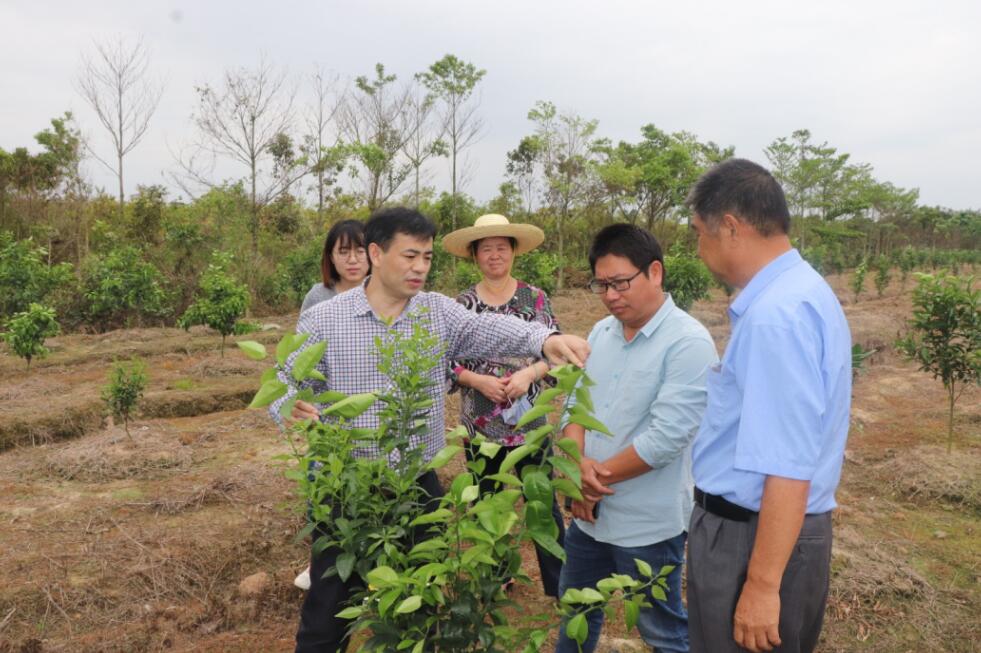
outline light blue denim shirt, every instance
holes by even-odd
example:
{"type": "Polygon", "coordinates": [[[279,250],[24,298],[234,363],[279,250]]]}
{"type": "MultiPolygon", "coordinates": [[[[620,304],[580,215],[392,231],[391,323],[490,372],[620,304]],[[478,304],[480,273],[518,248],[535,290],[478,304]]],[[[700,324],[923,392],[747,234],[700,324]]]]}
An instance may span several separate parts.
{"type": "Polygon", "coordinates": [[[577,519],[578,526],[595,540],[625,547],[642,546],[664,541],[686,531],[692,508],[692,482],[690,466],[690,445],[698,427],[706,402],[705,378],[708,368],[717,362],[718,356],[711,336],[699,322],[677,307],[668,295],[664,304],[629,343],[625,340],[621,323],[611,315],[595,325],[588,339],[592,349],[585,368],[597,385],[591,389],[596,416],[613,433],[612,437],[592,431],[586,433],[584,454],[599,461],[608,459],[632,444],[641,459],[652,467],[651,471],[612,485],[616,493],[601,499],[596,524],[589,524],[577,519]]]}
{"type": "Polygon", "coordinates": [[[807,513],[822,513],[835,507],[834,493],[839,480],[848,428],[851,397],[851,340],[848,325],[838,300],[824,279],[792,249],[771,262],[754,276],[728,309],[734,330],[720,365],[710,371],[708,379],[708,406],[693,448],[693,475],[698,488],[752,510],[759,510],[765,477],[771,475],[811,482],[807,513]]]}

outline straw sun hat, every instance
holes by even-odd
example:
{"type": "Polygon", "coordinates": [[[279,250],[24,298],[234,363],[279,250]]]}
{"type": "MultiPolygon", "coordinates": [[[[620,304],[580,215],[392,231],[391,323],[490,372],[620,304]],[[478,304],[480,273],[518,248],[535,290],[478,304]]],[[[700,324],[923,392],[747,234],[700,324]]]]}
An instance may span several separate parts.
{"type": "Polygon", "coordinates": [[[448,234],[442,239],[443,248],[448,252],[458,257],[471,258],[470,245],[474,241],[490,237],[498,237],[513,238],[518,241],[513,254],[519,255],[532,250],[540,245],[544,240],[545,236],[543,231],[536,226],[525,224],[511,224],[506,216],[495,214],[487,214],[477,218],[473,226],[459,229],[448,234]]]}

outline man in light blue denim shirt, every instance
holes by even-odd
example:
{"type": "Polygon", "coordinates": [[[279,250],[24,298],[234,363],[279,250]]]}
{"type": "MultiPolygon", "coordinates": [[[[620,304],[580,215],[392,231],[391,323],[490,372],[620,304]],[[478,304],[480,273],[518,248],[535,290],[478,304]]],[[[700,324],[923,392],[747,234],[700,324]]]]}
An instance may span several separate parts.
{"type": "Polygon", "coordinates": [[[817,648],[828,590],[832,535],[831,518],[849,424],[851,393],[851,343],[848,325],[838,300],[824,279],[793,248],[788,235],[790,217],[781,187],[767,170],[747,160],[731,159],[706,172],[690,193],[691,226],[699,235],[699,255],[717,277],[742,291],[728,309],[733,331],[722,361],[708,376],[708,406],[692,450],[696,505],[689,530],[688,598],[691,646],[694,653],[734,653],[770,651],[809,653],[817,648]]]}
{"type": "MultiPolygon", "coordinates": [[[[615,572],[639,577],[634,559],[646,560],[656,572],[664,565],[677,566],[668,578],[667,601],[651,600],[653,607],[642,609],[637,625],[645,642],[660,652],[688,652],[687,616],[681,600],[682,561],[688,521],[692,508],[692,481],[690,469],[690,446],[706,404],[705,374],[718,359],[714,344],[705,327],[679,308],[662,289],[663,259],[658,243],[650,233],[625,223],[604,228],[595,238],[589,255],[594,278],[589,288],[599,295],[612,315],[596,324],[588,339],[593,352],[587,363],[587,371],[597,385],[591,390],[596,416],[612,432],[612,437],[569,423],[562,433],[580,443],[584,501],[573,503],[574,521],[563,542],[567,557],[560,579],[560,596],[569,588],[594,587],[599,580],[615,572]]],[[[582,651],[594,651],[604,617],[600,610],[588,613],[589,634],[582,651]]],[[[556,651],[562,653],[579,650],[562,629],[556,651]]]]}

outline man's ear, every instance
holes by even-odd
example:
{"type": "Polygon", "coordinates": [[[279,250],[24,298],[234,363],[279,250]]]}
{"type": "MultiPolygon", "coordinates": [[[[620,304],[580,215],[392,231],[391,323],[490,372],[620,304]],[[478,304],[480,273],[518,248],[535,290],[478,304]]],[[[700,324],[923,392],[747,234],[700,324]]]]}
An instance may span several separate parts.
{"type": "Polygon", "coordinates": [[[739,239],[742,230],[743,224],[740,220],[730,213],[727,213],[723,215],[719,225],[719,228],[728,239],[735,241],[739,239]]]}
{"type": "Polygon", "coordinates": [[[383,252],[382,248],[376,243],[369,243],[367,250],[371,263],[373,267],[378,265],[379,260],[380,256],[383,252]]]}
{"type": "Polygon", "coordinates": [[[648,269],[648,275],[652,282],[663,288],[664,272],[663,264],[659,261],[655,260],[650,265],[648,269]]]}

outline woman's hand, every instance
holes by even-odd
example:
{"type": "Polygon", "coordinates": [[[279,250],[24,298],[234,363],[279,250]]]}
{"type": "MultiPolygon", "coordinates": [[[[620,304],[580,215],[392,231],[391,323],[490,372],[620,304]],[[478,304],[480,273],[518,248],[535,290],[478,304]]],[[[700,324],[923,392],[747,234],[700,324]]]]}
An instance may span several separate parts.
{"type": "Polygon", "coordinates": [[[505,380],[492,375],[482,375],[474,374],[473,378],[469,379],[471,387],[477,390],[489,400],[495,403],[503,403],[507,401],[508,397],[506,390],[506,384],[505,380]]]}
{"type": "Polygon", "coordinates": [[[536,362],[532,365],[515,372],[506,380],[505,387],[505,391],[508,398],[514,400],[526,394],[530,387],[537,377],[536,362]]]}

